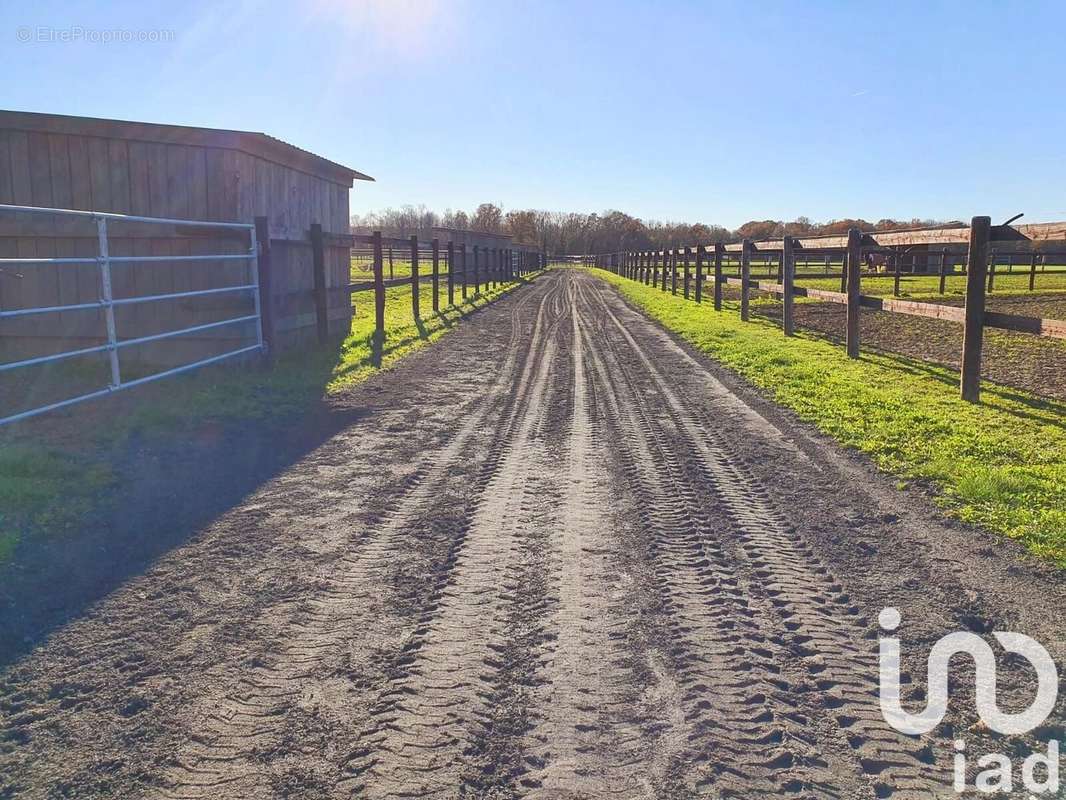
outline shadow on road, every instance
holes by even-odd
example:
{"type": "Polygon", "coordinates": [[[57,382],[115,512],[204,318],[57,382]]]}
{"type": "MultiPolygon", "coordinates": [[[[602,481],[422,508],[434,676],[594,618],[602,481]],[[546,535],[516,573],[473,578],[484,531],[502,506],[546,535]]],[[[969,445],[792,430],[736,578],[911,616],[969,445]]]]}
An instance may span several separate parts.
{"type": "MultiPolygon", "coordinates": [[[[91,611],[92,606],[131,579],[143,574],[157,559],[192,539],[198,532],[344,428],[379,413],[375,407],[352,408],[323,398],[327,384],[360,364],[337,370],[343,343],[337,340],[331,346],[309,350],[296,359],[306,371],[299,380],[309,383],[308,398],[284,414],[256,420],[233,418],[223,421],[193,418],[179,429],[133,433],[118,445],[103,445],[98,457],[114,472],[115,480],[67,530],[58,531],[47,520],[22,538],[10,561],[0,566],[0,667],[10,664],[42,642],[58,627],[91,611]]],[[[108,415],[119,417],[137,407],[151,407],[154,396],[174,390],[163,382],[139,392],[75,407],[64,414],[46,418],[20,437],[26,443],[41,448],[52,446],[54,440],[97,429],[108,415]]],[[[424,320],[416,322],[418,334],[394,337],[369,336],[368,362],[378,368],[386,355],[433,334],[424,320]]],[[[491,304],[495,298],[475,307],[426,317],[435,329],[452,327],[491,304]]]]}

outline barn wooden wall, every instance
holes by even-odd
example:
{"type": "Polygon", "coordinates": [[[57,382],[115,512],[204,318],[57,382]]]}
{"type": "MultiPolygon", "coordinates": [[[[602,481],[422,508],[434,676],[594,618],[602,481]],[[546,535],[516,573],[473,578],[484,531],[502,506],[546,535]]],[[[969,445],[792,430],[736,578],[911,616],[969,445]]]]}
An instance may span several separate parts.
{"type": "MultiPolygon", "coordinates": [[[[257,215],[269,218],[271,239],[303,240],[312,222],[319,222],[327,232],[347,233],[349,224],[348,187],[246,152],[225,148],[0,128],[0,203],[92,210],[171,218],[251,222],[257,215]]],[[[63,305],[98,299],[99,273],[94,265],[80,266],[8,267],[0,270],[0,309],[63,305]]],[[[3,360],[88,346],[102,341],[104,326],[99,311],[79,311],[0,321],[3,360]]],[[[96,230],[91,222],[0,213],[0,257],[96,256],[96,230]]],[[[186,291],[248,281],[247,268],[236,262],[210,262],[113,265],[115,297],[186,291]]],[[[251,301],[239,294],[142,304],[117,310],[120,337],[140,336],[251,313],[251,301]]],[[[288,343],[304,340],[303,328],[314,331],[310,248],[294,244],[281,247],[273,261],[278,325],[288,343]]],[[[111,255],[183,255],[237,252],[248,247],[245,241],[188,234],[188,228],[117,225],[112,229],[111,255]]],[[[248,338],[254,329],[249,325],[139,348],[123,355],[161,363],[177,363],[232,348],[234,338],[248,338]]],[[[327,284],[337,288],[348,283],[347,250],[331,248],[327,253],[327,284]]],[[[350,305],[334,297],[331,313],[339,330],[350,317],[350,305]]]]}

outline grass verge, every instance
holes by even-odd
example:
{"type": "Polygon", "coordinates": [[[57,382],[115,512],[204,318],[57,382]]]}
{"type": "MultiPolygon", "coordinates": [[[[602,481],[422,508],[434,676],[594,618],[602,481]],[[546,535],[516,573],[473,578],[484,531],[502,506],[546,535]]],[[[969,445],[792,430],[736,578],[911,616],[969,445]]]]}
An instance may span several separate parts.
{"type": "MultiPolygon", "coordinates": [[[[946,278],[944,295],[939,294],[939,277],[935,275],[903,275],[900,282],[900,296],[911,299],[933,300],[942,299],[959,299],[965,296],[967,279],[965,275],[950,275],[946,278]]],[[[1002,296],[1031,295],[1028,288],[1029,274],[1017,272],[996,274],[994,281],[994,289],[990,297],[1002,296]]],[[[864,277],[861,282],[863,294],[891,298],[895,281],[891,275],[874,277],[864,277]]],[[[1035,285],[1035,294],[1066,291],[1066,272],[1038,273],[1035,285]]],[[[840,291],[840,280],[836,278],[805,278],[798,276],[801,286],[833,291],[840,291]]]]}
{"type": "Polygon", "coordinates": [[[1066,405],[985,383],[981,406],[959,400],[956,372],[896,356],[865,353],[860,360],[849,360],[840,347],[809,335],[785,338],[776,326],[760,320],[742,324],[734,307],[717,314],[708,304],[699,305],[601,270],[593,271],[619,289],[624,297],[697,348],[725,364],[780,403],[843,444],[866,453],[879,468],[906,481],[919,480],[936,488],[938,501],[948,514],[1021,541],[1033,553],[1066,568],[1066,405]]]}
{"type": "MultiPolygon", "coordinates": [[[[374,347],[373,293],[355,294],[356,310],[349,333],[339,345],[296,351],[279,356],[273,368],[220,366],[150,384],[110,398],[75,406],[66,412],[48,415],[0,431],[0,565],[11,560],[21,539],[28,535],[59,535],[78,526],[92,510],[109,501],[120,487],[122,466],[132,440],[140,446],[194,433],[198,427],[248,423],[279,426],[314,409],[325,398],[394,365],[404,357],[442,337],[466,315],[530,279],[526,278],[461,300],[456,290],[457,305],[431,313],[432,290],[429,284],[420,287],[421,321],[413,321],[409,286],[386,289],[384,346],[374,347]]],[[[448,298],[442,285],[441,304],[448,298]]]]}

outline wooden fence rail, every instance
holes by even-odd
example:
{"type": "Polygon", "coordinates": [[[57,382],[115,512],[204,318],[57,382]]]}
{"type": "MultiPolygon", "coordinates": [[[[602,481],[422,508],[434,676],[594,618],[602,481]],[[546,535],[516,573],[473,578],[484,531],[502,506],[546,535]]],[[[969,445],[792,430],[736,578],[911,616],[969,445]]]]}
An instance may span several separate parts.
{"type": "Polygon", "coordinates": [[[472,283],[473,297],[479,296],[484,289],[515,280],[529,273],[543,268],[547,262],[543,253],[522,245],[494,248],[473,247],[472,268],[468,267],[468,246],[464,243],[446,242],[442,250],[440,240],[435,238],[429,242],[420,242],[415,235],[406,240],[391,239],[376,232],[369,235],[352,235],[353,245],[370,243],[374,280],[350,283],[347,287],[349,295],[373,290],[375,297],[375,336],[383,341],[385,334],[384,311],[386,289],[410,284],[412,317],[416,321],[421,319],[420,295],[422,285],[428,282],[432,287],[431,301],[433,314],[440,311],[440,283],[443,265],[447,268],[444,272],[448,307],[455,307],[455,279],[460,278],[460,300],[467,300],[472,283]],[[409,277],[384,279],[384,269],[386,246],[397,248],[402,241],[411,272],[409,277]],[[420,272],[421,256],[429,253],[430,274],[420,272]],[[481,269],[482,254],[486,263],[481,269]]]}
{"type": "MultiPolygon", "coordinates": [[[[979,403],[983,330],[993,328],[1066,340],[1066,321],[986,311],[986,296],[994,288],[995,262],[1005,254],[991,249],[998,236],[1012,242],[1001,226],[992,226],[990,217],[974,217],[969,227],[943,229],[940,234],[954,244],[965,233],[967,246],[965,257],[966,299],[964,307],[897,299],[901,257],[897,258],[893,273],[896,297],[888,298],[861,294],[863,266],[867,254],[884,250],[886,243],[897,244],[907,242],[906,232],[870,235],[853,228],[844,237],[785,238],[777,242],[753,242],[747,239],[738,244],[714,243],[711,274],[704,275],[705,245],[695,247],[696,274],[693,298],[702,304],[705,281],[713,286],[713,309],[722,311],[722,287],[729,284],[740,288],[740,317],[745,322],[750,320],[750,294],[753,289],[782,297],[782,327],[786,336],[794,335],[794,297],[805,297],[846,305],[845,347],[849,358],[860,357],[860,313],[864,309],[945,320],[963,325],[962,362],[960,372],[960,395],[967,401],[979,403]],[[801,253],[800,244],[816,246],[827,258],[840,257],[842,284],[839,292],[796,286],[796,263],[801,253]],[[752,262],[757,253],[765,268],[772,257],[776,258],[777,270],[753,276],[752,262]],[[741,274],[737,277],[723,276],[723,261],[732,254],[741,274]]],[[[580,263],[603,268],[629,279],[667,291],[668,280],[673,294],[677,294],[679,257],[683,266],[683,299],[690,299],[689,248],[657,251],[629,251],[580,257],[580,263]]],[[[1037,253],[1025,253],[1030,290],[1035,278],[1037,253]]],[[[940,244],[928,231],[909,232],[924,244],[940,244]]],[[[1021,226],[1049,236],[1060,232],[1050,226],[1021,226]]],[[[939,282],[943,293],[946,256],[939,254],[939,282]]]]}
{"type": "MultiPolygon", "coordinates": [[[[527,274],[544,268],[547,260],[543,253],[528,246],[515,244],[508,247],[486,248],[473,247],[472,270],[467,245],[436,239],[424,243],[415,236],[403,239],[386,237],[379,232],[371,234],[332,234],[323,231],[320,224],[312,222],[304,240],[270,239],[268,219],[260,217],[255,220],[259,254],[260,281],[265,298],[272,297],[271,245],[309,245],[311,250],[312,292],[318,342],[325,343],[330,339],[330,300],[340,293],[350,305],[353,295],[373,291],[375,321],[374,338],[380,345],[385,339],[385,302],[387,289],[410,285],[412,320],[417,321],[422,318],[421,287],[426,284],[431,285],[431,307],[434,314],[441,311],[441,278],[445,279],[447,307],[456,306],[456,281],[459,281],[460,301],[468,300],[471,287],[475,298],[490,287],[515,280],[527,274]],[[350,280],[342,286],[328,287],[325,251],[331,247],[350,247],[349,264],[353,257],[369,258],[372,275],[370,280],[350,280]],[[410,266],[411,275],[385,278],[386,264],[391,265],[397,255],[402,255],[410,266]],[[429,272],[422,272],[422,266],[428,264],[429,272]]],[[[262,315],[265,341],[269,352],[274,352],[278,334],[274,310],[270,302],[265,302],[262,315]]]]}

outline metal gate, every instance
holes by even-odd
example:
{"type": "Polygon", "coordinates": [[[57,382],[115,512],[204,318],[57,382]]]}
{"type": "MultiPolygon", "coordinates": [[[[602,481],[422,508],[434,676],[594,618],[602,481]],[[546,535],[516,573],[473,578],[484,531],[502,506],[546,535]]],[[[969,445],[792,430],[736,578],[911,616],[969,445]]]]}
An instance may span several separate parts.
{"type": "Polygon", "coordinates": [[[95,222],[98,251],[96,257],[0,258],[0,267],[16,264],[29,269],[61,264],[97,265],[98,273],[98,300],[67,305],[30,307],[7,310],[0,307],[0,320],[49,313],[96,309],[103,311],[107,342],[98,345],[0,364],[0,372],[40,365],[95,353],[107,353],[110,369],[110,381],[106,387],[0,418],[0,426],[149,382],[158,380],[243,354],[264,350],[256,228],[251,224],[145,217],[111,213],[0,204],[0,213],[50,214],[60,217],[88,218],[95,222]],[[111,265],[122,262],[165,262],[172,263],[226,260],[248,262],[249,282],[215,288],[131,297],[113,297],[111,265]],[[109,254],[108,221],[236,230],[248,234],[247,252],[187,255],[117,256],[109,254]],[[132,338],[123,338],[116,327],[115,308],[182,298],[249,292],[254,301],[254,314],[132,338]],[[131,380],[123,380],[120,356],[124,348],[247,322],[255,322],[256,343],[131,380]]]}

